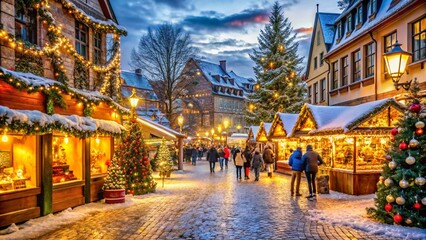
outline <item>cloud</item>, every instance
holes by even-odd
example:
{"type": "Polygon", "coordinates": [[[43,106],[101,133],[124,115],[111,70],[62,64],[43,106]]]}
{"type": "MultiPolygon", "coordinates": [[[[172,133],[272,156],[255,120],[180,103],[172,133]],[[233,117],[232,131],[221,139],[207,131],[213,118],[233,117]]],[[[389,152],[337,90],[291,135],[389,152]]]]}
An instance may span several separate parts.
{"type": "Polygon", "coordinates": [[[302,28],[298,28],[293,30],[295,33],[302,34],[308,34],[312,33],[313,29],[313,27],[300,27],[302,28]]]}
{"type": "Polygon", "coordinates": [[[210,31],[213,30],[234,30],[243,29],[248,26],[252,25],[261,24],[268,22],[269,18],[269,9],[246,9],[241,12],[226,16],[222,16],[214,12],[216,14],[208,14],[205,12],[198,16],[188,16],[182,21],[182,25],[194,30],[210,31]]]}
{"type": "Polygon", "coordinates": [[[218,41],[214,39],[209,39],[211,38],[207,39],[203,39],[203,40],[204,41],[195,43],[198,47],[203,48],[207,47],[217,49],[215,48],[230,47],[240,47],[247,48],[247,47],[251,48],[256,46],[258,44],[254,44],[246,42],[242,40],[232,39],[229,38],[218,41]]]}
{"type": "Polygon", "coordinates": [[[292,6],[296,5],[301,1],[297,0],[291,0],[289,1],[285,2],[287,3],[281,4],[281,5],[283,9],[292,7],[292,6]]]}
{"type": "Polygon", "coordinates": [[[176,9],[193,10],[195,9],[195,7],[193,3],[189,0],[156,0],[156,2],[170,7],[171,8],[176,9]]]}

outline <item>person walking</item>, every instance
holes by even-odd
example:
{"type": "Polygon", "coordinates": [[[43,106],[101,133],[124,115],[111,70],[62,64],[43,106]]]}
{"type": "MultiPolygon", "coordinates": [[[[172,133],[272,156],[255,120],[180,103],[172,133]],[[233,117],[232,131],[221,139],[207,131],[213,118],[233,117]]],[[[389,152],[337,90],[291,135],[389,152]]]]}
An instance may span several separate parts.
{"type": "Polygon", "coordinates": [[[203,156],[204,150],[205,149],[201,146],[199,146],[198,151],[198,160],[201,161],[203,156]]]}
{"type": "Polygon", "coordinates": [[[224,152],[224,156],[225,166],[226,170],[228,167],[228,163],[231,152],[230,154],[230,148],[229,150],[228,145],[225,145],[224,150],[223,148],[224,152]]]}
{"type": "Polygon", "coordinates": [[[246,146],[245,149],[242,153],[245,159],[244,165],[245,180],[249,180],[250,179],[249,176],[251,164],[252,156],[248,146],[246,146]]]}
{"type": "Polygon", "coordinates": [[[192,147],[191,145],[187,145],[185,149],[186,149],[185,155],[186,157],[186,162],[190,162],[191,160],[190,161],[192,154],[192,147]]]}
{"type": "Polygon", "coordinates": [[[266,165],[266,168],[268,173],[268,177],[272,177],[273,168],[274,160],[274,154],[272,150],[271,146],[268,145],[263,152],[263,153],[262,157],[266,165]]]}
{"type": "Polygon", "coordinates": [[[197,159],[198,155],[198,151],[196,147],[194,145],[194,148],[192,150],[192,165],[194,165],[195,167],[197,159]]]}
{"type": "Polygon", "coordinates": [[[302,152],[301,147],[297,147],[297,148],[291,155],[289,161],[289,166],[291,166],[292,173],[291,184],[291,196],[294,196],[294,183],[296,179],[296,196],[302,196],[300,193],[299,188],[300,190],[301,174],[304,169],[302,158],[302,152]]]}
{"type": "Polygon", "coordinates": [[[255,149],[254,154],[252,158],[252,162],[251,165],[254,171],[255,175],[255,181],[259,181],[260,169],[263,168],[264,162],[260,153],[258,149],[255,149]]]}
{"type": "Polygon", "coordinates": [[[318,171],[318,165],[320,165],[324,162],[320,156],[317,152],[313,151],[312,145],[307,145],[306,149],[306,153],[304,154],[302,158],[303,166],[305,166],[305,171],[306,177],[308,182],[309,194],[306,198],[308,198],[308,200],[316,200],[316,187],[315,178],[318,171]]]}
{"type": "Polygon", "coordinates": [[[214,173],[215,165],[215,164],[218,160],[219,156],[217,151],[213,145],[207,153],[207,157],[206,157],[209,162],[210,168],[210,173],[214,173]]]}
{"type": "Polygon", "coordinates": [[[237,180],[241,180],[241,172],[244,162],[244,157],[241,152],[239,148],[236,148],[236,150],[233,157],[234,161],[234,163],[236,167],[237,180]]]}
{"type": "Polygon", "coordinates": [[[219,145],[217,152],[218,150],[219,157],[220,169],[223,170],[224,162],[224,158],[225,154],[223,148],[220,146],[219,145]]]}

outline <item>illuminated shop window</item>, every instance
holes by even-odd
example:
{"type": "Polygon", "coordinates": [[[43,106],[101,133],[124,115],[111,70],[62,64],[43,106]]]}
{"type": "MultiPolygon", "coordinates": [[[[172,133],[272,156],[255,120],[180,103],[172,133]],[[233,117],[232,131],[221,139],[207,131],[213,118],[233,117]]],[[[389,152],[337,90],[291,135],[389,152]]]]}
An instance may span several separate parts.
{"type": "Polygon", "coordinates": [[[55,184],[67,182],[75,180],[83,180],[83,166],[82,149],[83,141],[78,138],[67,136],[54,136],[52,145],[53,149],[52,151],[53,157],[52,165],[53,169],[53,183],[55,184]]]}

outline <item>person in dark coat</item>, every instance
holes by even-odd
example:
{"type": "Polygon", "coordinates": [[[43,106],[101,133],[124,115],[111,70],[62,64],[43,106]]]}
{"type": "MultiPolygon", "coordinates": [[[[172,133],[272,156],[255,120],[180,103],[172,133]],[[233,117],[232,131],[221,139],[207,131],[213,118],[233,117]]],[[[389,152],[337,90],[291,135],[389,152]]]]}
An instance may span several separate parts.
{"type": "Polygon", "coordinates": [[[194,146],[192,149],[192,165],[196,165],[196,161],[198,156],[198,152],[196,147],[194,146]]]}
{"type": "Polygon", "coordinates": [[[242,153],[246,161],[244,163],[243,168],[244,166],[245,180],[249,180],[250,179],[249,176],[251,164],[252,156],[251,151],[250,151],[248,146],[246,146],[245,149],[242,153]]]}
{"type": "Polygon", "coordinates": [[[255,176],[255,181],[259,181],[260,169],[263,168],[264,162],[260,153],[258,149],[256,149],[252,158],[252,162],[251,164],[254,170],[255,176]]]}
{"type": "Polygon", "coordinates": [[[206,157],[209,162],[210,168],[210,173],[214,173],[215,165],[215,164],[218,160],[219,156],[217,150],[212,146],[208,152],[207,153],[207,157],[206,157]]]}
{"type": "Polygon", "coordinates": [[[302,158],[302,152],[301,147],[297,147],[297,148],[291,155],[289,161],[289,166],[291,166],[292,173],[291,184],[291,196],[295,195],[294,194],[294,183],[296,179],[296,196],[301,196],[299,189],[300,189],[301,175],[304,169],[302,158]]]}
{"type": "Polygon", "coordinates": [[[218,154],[219,154],[219,158],[220,170],[223,170],[224,165],[225,153],[222,147],[220,145],[217,150],[218,154]]]}
{"type": "Polygon", "coordinates": [[[263,152],[263,153],[262,157],[266,165],[266,166],[268,173],[268,177],[272,177],[273,166],[274,162],[274,153],[271,147],[269,146],[267,146],[263,152]]]}
{"type": "Polygon", "coordinates": [[[192,151],[192,147],[189,145],[187,145],[185,149],[186,150],[185,152],[186,162],[190,162],[191,161],[192,151]]]}
{"type": "Polygon", "coordinates": [[[308,197],[307,195],[308,200],[316,200],[316,189],[315,178],[318,171],[318,165],[323,163],[323,161],[319,154],[317,152],[313,151],[312,145],[307,145],[306,152],[303,156],[302,159],[305,172],[308,183],[309,193],[308,197]]]}

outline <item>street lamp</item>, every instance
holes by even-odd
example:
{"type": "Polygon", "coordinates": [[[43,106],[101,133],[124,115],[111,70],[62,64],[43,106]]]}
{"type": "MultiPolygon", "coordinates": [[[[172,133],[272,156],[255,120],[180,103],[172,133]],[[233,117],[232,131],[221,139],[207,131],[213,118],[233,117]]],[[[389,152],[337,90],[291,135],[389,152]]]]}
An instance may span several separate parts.
{"type": "Polygon", "coordinates": [[[225,130],[229,127],[229,123],[230,124],[228,119],[225,119],[223,122],[224,127],[225,131],[227,131],[225,130]]]}
{"type": "Polygon", "coordinates": [[[399,90],[401,86],[403,89],[408,90],[410,87],[412,80],[408,82],[404,83],[399,83],[400,78],[404,74],[406,67],[408,59],[412,54],[401,49],[400,45],[397,40],[392,46],[392,49],[388,52],[384,54],[384,58],[387,66],[388,72],[391,77],[391,78],[394,83],[395,89],[399,90]]]}
{"type": "Polygon", "coordinates": [[[217,128],[218,129],[218,133],[221,134],[222,132],[222,125],[219,124],[217,128]]]}
{"type": "Polygon", "coordinates": [[[180,114],[177,119],[179,127],[180,127],[180,133],[182,133],[182,128],[184,120],[184,118],[182,114],[180,114]]]}
{"type": "Polygon", "coordinates": [[[242,128],[240,124],[239,123],[236,127],[238,134],[241,128],[242,128]]]}
{"type": "Polygon", "coordinates": [[[130,95],[128,99],[129,99],[130,104],[131,108],[131,117],[132,119],[135,118],[135,110],[137,106],[139,101],[139,96],[138,98],[136,94],[136,90],[134,87],[132,90],[132,94],[130,95]]]}

